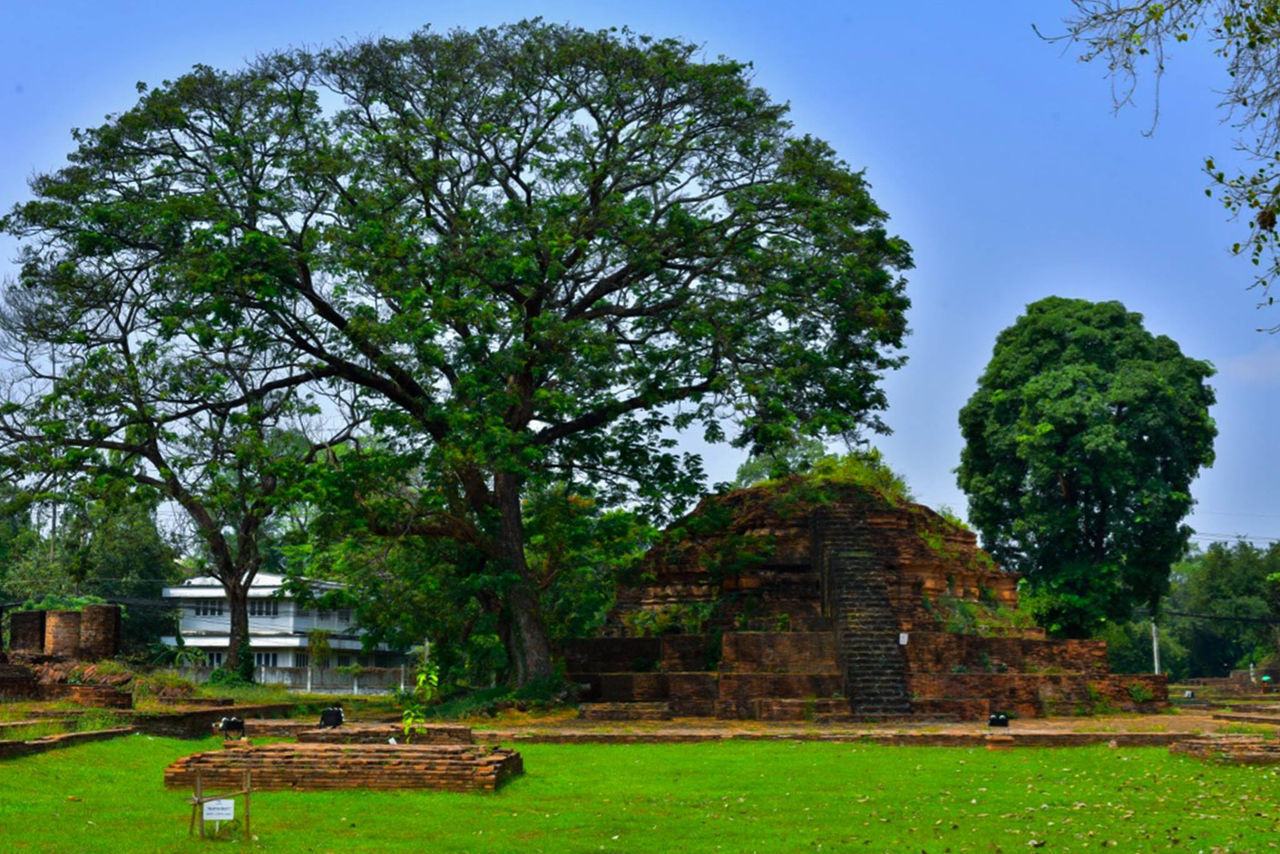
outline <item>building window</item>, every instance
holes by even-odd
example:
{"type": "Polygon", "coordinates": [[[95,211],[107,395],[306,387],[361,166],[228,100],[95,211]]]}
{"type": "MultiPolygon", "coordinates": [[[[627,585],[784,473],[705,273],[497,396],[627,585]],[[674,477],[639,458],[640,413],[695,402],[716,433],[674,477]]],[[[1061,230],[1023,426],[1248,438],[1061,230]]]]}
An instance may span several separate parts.
{"type": "Polygon", "coordinates": [[[338,655],[336,658],[336,663],[338,667],[345,667],[350,666],[351,663],[350,656],[346,655],[338,655]]]}
{"type": "Polygon", "coordinates": [[[339,623],[345,625],[350,623],[351,621],[352,612],[350,608],[342,608],[337,613],[337,618],[339,623]]]}
{"type": "Polygon", "coordinates": [[[278,653],[268,653],[260,652],[254,654],[256,667],[278,667],[278,653]]]}
{"type": "Polygon", "coordinates": [[[293,656],[294,666],[300,668],[304,668],[309,666],[309,653],[305,652],[295,652],[293,656]]]}
{"type": "Polygon", "coordinates": [[[263,599],[252,599],[248,600],[248,615],[251,617],[276,617],[279,613],[279,600],[272,598],[265,598],[263,599]]]}
{"type": "Polygon", "coordinates": [[[224,600],[220,599],[197,599],[193,601],[193,612],[195,616],[223,616],[224,600]]]}
{"type": "Polygon", "coordinates": [[[224,654],[221,652],[211,652],[207,654],[208,656],[208,660],[210,665],[216,668],[221,666],[223,662],[223,658],[224,654]]]}

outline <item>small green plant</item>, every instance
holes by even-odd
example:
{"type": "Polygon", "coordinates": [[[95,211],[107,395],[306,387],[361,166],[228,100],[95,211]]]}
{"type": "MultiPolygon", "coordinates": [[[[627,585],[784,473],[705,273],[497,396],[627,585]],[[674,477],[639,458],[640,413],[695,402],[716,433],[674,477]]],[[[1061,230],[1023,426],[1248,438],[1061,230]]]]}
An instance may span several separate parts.
{"type": "Polygon", "coordinates": [[[1146,685],[1140,682],[1131,682],[1126,687],[1127,692],[1133,702],[1140,705],[1151,702],[1155,697],[1154,692],[1146,685]]]}
{"type": "Polygon", "coordinates": [[[402,721],[406,740],[410,740],[413,727],[427,720],[426,707],[437,700],[440,694],[439,685],[439,664],[434,661],[424,661],[418,666],[415,678],[415,685],[402,714],[402,721]]]}
{"type": "Polygon", "coordinates": [[[791,621],[790,614],[785,612],[776,615],[775,620],[774,620],[776,632],[786,632],[790,631],[791,621]]]}
{"type": "Polygon", "coordinates": [[[207,681],[207,685],[214,686],[232,688],[240,687],[253,684],[252,680],[248,680],[244,679],[240,672],[227,669],[223,667],[219,667],[212,671],[207,681]]]}

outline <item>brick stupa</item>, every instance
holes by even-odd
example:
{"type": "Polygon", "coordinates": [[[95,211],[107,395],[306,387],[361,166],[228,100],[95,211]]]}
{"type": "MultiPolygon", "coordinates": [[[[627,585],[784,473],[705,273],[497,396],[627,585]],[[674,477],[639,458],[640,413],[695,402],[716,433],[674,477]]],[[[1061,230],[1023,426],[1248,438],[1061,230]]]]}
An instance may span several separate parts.
{"type": "Polygon", "coordinates": [[[1017,614],[1017,574],[1001,571],[977,545],[975,535],[924,506],[891,498],[872,486],[794,477],[705,499],[642,562],[637,580],[618,589],[617,603],[599,637],[568,644],[569,677],[587,686],[583,717],[607,719],[688,716],[771,720],[984,719],[994,711],[1027,717],[1118,709],[1152,710],[1168,704],[1164,677],[1108,674],[1103,640],[1052,640],[1017,614]]]}

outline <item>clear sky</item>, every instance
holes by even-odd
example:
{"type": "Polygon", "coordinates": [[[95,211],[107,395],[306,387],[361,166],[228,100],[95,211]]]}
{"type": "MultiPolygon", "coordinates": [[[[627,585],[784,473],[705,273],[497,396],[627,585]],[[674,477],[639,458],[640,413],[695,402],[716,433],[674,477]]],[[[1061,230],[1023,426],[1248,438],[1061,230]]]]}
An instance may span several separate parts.
{"type": "MultiPolygon", "coordinates": [[[[58,167],[71,147],[70,128],[92,126],[135,103],[135,82],[172,79],[197,63],[233,69],[262,51],[371,36],[401,36],[427,24],[437,30],[498,24],[536,15],[588,28],[624,25],[652,35],[680,37],[705,46],[706,54],[753,61],[758,83],[790,106],[797,130],[823,137],[854,167],[865,168],[875,199],[891,214],[891,228],[914,245],[908,365],[886,379],[892,435],[876,441],[924,503],[966,509],[953,474],[962,447],[956,417],[991,354],[995,337],[1031,302],[1050,294],[1116,301],[1145,316],[1147,329],[1176,339],[1185,353],[1216,365],[1217,462],[1194,485],[1198,539],[1217,535],[1280,538],[1280,456],[1266,432],[1280,420],[1280,338],[1255,331],[1280,322],[1280,308],[1258,311],[1248,263],[1226,251],[1242,232],[1205,193],[1204,155],[1229,164],[1233,134],[1215,104],[1220,65],[1202,48],[1175,52],[1163,87],[1159,125],[1150,137],[1150,85],[1139,92],[1139,108],[1113,116],[1104,69],[1075,62],[1075,51],[1042,41],[1031,28],[1057,32],[1068,0],[1016,2],[743,2],[657,0],[519,3],[494,0],[333,0],[191,3],[138,0],[0,0],[0,207],[24,199],[29,176],[58,167]]],[[[727,447],[705,452],[712,479],[730,479],[742,455],[727,447]]],[[[0,275],[12,274],[13,243],[0,243],[0,275]]]]}

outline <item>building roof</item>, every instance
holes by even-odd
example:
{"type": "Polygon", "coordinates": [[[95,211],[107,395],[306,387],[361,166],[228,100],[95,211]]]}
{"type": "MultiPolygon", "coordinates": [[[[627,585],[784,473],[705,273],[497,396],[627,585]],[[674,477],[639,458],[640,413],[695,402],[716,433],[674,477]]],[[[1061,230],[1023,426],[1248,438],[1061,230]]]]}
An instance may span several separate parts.
{"type": "MultiPolygon", "coordinates": [[[[212,576],[205,575],[184,580],[181,585],[163,588],[163,596],[170,598],[221,598],[226,595],[221,582],[212,576]]],[[[279,595],[289,598],[283,587],[286,576],[275,573],[260,573],[255,576],[248,593],[251,598],[260,598],[279,595]]],[[[333,582],[316,580],[307,582],[313,589],[320,591],[340,589],[343,585],[333,582]]]]}

